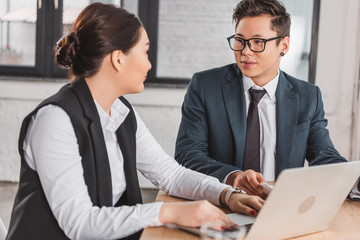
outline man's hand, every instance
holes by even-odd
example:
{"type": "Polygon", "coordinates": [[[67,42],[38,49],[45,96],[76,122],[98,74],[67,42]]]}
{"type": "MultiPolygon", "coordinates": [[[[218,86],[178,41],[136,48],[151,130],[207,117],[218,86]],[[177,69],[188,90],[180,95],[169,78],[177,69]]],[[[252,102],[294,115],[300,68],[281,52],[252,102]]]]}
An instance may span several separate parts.
{"type": "Polygon", "coordinates": [[[237,171],[229,175],[226,181],[226,184],[236,187],[237,187],[243,190],[248,194],[260,196],[261,198],[265,199],[266,197],[260,185],[260,183],[265,181],[261,173],[253,171],[254,170],[247,170],[243,172],[237,171]]]}

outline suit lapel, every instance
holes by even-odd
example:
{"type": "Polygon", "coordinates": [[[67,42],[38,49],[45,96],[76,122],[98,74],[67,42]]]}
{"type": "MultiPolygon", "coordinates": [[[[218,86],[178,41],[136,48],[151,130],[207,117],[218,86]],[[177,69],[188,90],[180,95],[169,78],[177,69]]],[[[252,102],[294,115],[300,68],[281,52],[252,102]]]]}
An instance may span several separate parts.
{"type": "Polygon", "coordinates": [[[222,85],[223,96],[228,117],[230,124],[231,130],[234,137],[235,144],[234,145],[236,153],[234,165],[242,169],[245,148],[246,130],[246,108],[244,92],[242,80],[242,75],[236,64],[234,64],[234,68],[228,72],[222,85]]]}
{"type": "Polygon", "coordinates": [[[287,166],[292,166],[291,162],[290,153],[291,155],[294,140],[297,121],[299,102],[298,94],[297,93],[290,82],[286,78],[282,71],[280,71],[279,81],[276,92],[276,127],[277,131],[276,148],[276,176],[287,166]]]}
{"type": "MultiPolygon", "coordinates": [[[[96,170],[95,175],[96,188],[95,192],[97,192],[97,203],[93,202],[94,205],[103,206],[112,206],[112,188],[111,175],[107,152],[99,116],[94,102],[90,91],[84,79],[78,79],[73,85],[73,90],[78,98],[80,103],[84,110],[84,114],[89,120],[89,126],[88,126],[90,135],[93,142],[94,156],[94,163],[96,170]]],[[[83,163],[83,167],[87,165],[87,163],[83,163]]]]}

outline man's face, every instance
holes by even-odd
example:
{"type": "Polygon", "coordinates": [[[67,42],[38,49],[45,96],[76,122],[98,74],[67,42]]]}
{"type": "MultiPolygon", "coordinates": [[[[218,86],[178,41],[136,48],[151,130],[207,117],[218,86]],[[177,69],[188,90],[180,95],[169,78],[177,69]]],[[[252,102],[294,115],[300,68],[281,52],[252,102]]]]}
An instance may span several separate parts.
{"type": "MultiPolygon", "coordinates": [[[[247,44],[242,51],[234,51],[236,62],[240,69],[244,75],[251,78],[255,84],[262,86],[274,78],[277,74],[280,63],[281,56],[280,55],[281,52],[287,53],[289,45],[289,38],[285,36],[281,41],[279,45],[276,44],[278,40],[274,40],[266,42],[265,51],[257,53],[250,50],[247,44]]],[[[267,39],[277,37],[277,33],[271,29],[271,16],[267,15],[261,15],[263,16],[250,17],[246,17],[240,20],[236,29],[235,35],[244,39],[259,38],[267,39]]]]}

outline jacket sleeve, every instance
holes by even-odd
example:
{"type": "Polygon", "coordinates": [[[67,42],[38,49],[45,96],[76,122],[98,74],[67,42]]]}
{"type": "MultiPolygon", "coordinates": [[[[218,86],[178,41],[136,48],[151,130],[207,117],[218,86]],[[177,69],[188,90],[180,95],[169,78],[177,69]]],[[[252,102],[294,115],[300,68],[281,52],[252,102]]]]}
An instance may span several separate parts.
{"type": "Polygon", "coordinates": [[[237,167],[223,163],[214,159],[209,156],[209,128],[206,102],[206,98],[211,96],[205,94],[203,80],[200,74],[195,73],[189,85],[187,93],[186,93],[182,108],[182,117],[179,129],[176,143],[175,158],[181,165],[191,169],[217,178],[222,182],[227,175],[233,171],[239,170],[237,167]]]}
{"type": "Polygon", "coordinates": [[[317,86],[316,89],[317,96],[316,103],[317,105],[314,113],[311,119],[310,128],[310,132],[308,137],[306,158],[310,165],[316,165],[332,163],[344,162],[348,161],[344,158],[343,158],[335,148],[330,138],[328,129],[326,128],[327,124],[327,120],[324,116],[325,114],[320,89],[317,86]]]}

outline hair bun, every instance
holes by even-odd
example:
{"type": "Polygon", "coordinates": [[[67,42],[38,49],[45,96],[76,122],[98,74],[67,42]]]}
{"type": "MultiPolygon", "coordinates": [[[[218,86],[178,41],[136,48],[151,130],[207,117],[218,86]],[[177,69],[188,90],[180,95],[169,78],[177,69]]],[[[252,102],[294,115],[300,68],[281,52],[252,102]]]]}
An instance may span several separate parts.
{"type": "Polygon", "coordinates": [[[79,49],[79,41],[76,33],[74,32],[69,32],[59,40],[56,45],[55,50],[55,59],[57,63],[65,68],[70,68],[74,65],[73,64],[76,59],[77,53],[79,49]]]}
{"type": "Polygon", "coordinates": [[[130,13],[124,9],[111,4],[107,4],[95,2],[83,9],[73,24],[70,32],[60,39],[55,47],[55,61],[61,66],[69,69],[69,78],[76,79],[94,76],[99,70],[102,65],[104,58],[109,54],[115,50],[120,50],[126,54],[130,49],[136,45],[140,38],[142,33],[141,29],[142,25],[140,21],[135,15],[130,13]]]}

